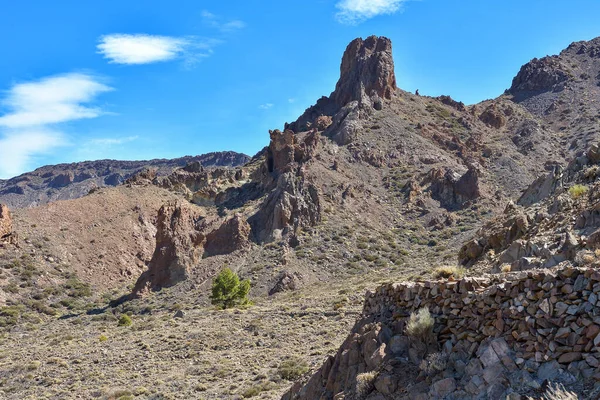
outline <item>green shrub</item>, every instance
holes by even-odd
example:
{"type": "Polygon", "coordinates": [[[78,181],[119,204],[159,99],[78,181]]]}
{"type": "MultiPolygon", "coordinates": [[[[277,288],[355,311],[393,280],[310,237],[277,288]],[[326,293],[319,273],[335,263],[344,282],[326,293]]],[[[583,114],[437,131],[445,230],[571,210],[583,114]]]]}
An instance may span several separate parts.
{"type": "Polygon", "coordinates": [[[119,318],[118,325],[119,326],[130,326],[132,325],[132,321],[131,317],[125,314],[124,314],[119,318]]]}
{"type": "Polygon", "coordinates": [[[224,309],[240,305],[248,305],[250,302],[247,296],[250,289],[250,281],[246,280],[240,281],[239,277],[228,268],[224,268],[213,281],[212,288],[212,292],[210,298],[212,304],[224,309]]]}
{"type": "Polygon", "coordinates": [[[586,185],[577,184],[570,187],[568,191],[572,198],[576,199],[587,193],[589,189],[586,185]]]}

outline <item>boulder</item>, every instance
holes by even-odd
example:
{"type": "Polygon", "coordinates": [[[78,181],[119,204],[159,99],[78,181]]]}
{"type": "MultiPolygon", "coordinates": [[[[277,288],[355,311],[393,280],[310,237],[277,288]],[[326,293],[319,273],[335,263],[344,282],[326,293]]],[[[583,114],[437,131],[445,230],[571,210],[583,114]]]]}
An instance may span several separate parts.
{"type": "Polygon", "coordinates": [[[296,272],[294,273],[288,271],[284,271],[280,273],[280,274],[275,284],[269,291],[269,296],[285,291],[295,290],[299,288],[302,278],[300,274],[296,272]]]}

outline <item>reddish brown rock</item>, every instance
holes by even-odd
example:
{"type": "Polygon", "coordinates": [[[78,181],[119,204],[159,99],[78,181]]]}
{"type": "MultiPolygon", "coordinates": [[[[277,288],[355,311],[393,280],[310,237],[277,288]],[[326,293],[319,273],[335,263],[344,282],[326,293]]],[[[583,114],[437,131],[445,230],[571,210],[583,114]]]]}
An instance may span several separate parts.
{"type": "Polygon", "coordinates": [[[397,88],[391,42],[388,38],[371,36],[366,39],[357,38],[349,44],[343,56],[340,71],[340,78],[331,97],[338,106],[342,107],[352,101],[357,101],[361,102],[365,100],[365,96],[369,98],[375,95],[382,99],[391,99],[397,88]]]}
{"type": "Polygon", "coordinates": [[[11,219],[8,207],[6,205],[0,204],[0,239],[5,238],[11,235],[12,231],[12,219],[11,219]]]}
{"type": "Polygon", "coordinates": [[[243,219],[240,215],[236,215],[226,221],[217,229],[207,235],[205,249],[204,257],[208,257],[216,255],[228,254],[241,249],[247,248],[249,244],[248,238],[250,233],[250,227],[247,221],[243,219]]]}
{"type": "Polygon", "coordinates": [[[329,116],[320,116],[318,117],[317,117],[313,125],[318,131],[323,131],[329,127],[332,123],[332,118],[329,116]]]}
{"type": "Polygon", "coordinates": [[[184,203],[164,205],[159,211],[157,220],[156,247],[148,268],[140,277],[136,283],[133,293],[138,293],[146,289],[155,289],[171,286],[188,278],[191,267],[202,257],[204,250],[202,246],[206,240],[204,232],[203,219],[199,209],[184,203]]]}
{"type": "Polygon", "coordinates": [[[357,104],[366,108],[380,110],[383,106],[383,102],[392,98],[397,89],[391,41],[387,38],[371,36],[364,40],[359,38],[352,41],[345,50],[340,68],[340,76],[335,89],[329,97],[323,97],[314,105],[309,108],[294,122],[285,126],[295,132],[305,131],[321,116],[332,117],[333,125],[338,126],[349,115],[353,115],[352,110],[357,108],[357,104]]]}
{"type": "Polygon", "coordinates": [[[482,114],[478,118],[487,125],[498,129],[506,125],[506,119],[504,115],[500,112],[494,104],[492,104],[484,110],[482,114]]]}

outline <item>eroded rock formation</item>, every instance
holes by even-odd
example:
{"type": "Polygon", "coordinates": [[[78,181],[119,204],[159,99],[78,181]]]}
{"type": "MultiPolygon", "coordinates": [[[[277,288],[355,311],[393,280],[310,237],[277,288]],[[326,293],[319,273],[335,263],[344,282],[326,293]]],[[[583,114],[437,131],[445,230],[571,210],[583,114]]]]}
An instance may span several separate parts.
{"type": "Polygon", "coordinates": [[[394,95],[397,89],[391,41],[385,37],[371,36],[364,40],[359,38],[352,41],[345,50],[340,68],[340,76],[335,89],[329,97],[321,97],[314,106],[307,109],[303,115],[287,127],[296,132],[304,131],[314,126],[319,126],[318,119],[323,116],[333,117],[333,126],[336,130],[339,125],[348,115],[357,116],[358,108],[368,113],[372,109],[381,109],[385,100],[390,100],[394,95]],[[343,116],[335,116],[341,112],[343,116]]]}
{"type": "Polygon", "coordinates": [[[184,203],[165,204],[159,211],[157,220],[156,247],[147,271],[142,274],[136,284],[133,292],[137,294],[147,289],[153,290],[174,285],[189,278],[194,268],[203,257],[226,254],[242,249],[249,245],[248,238],[250,231],[248,223],[237,215],[224,221],[213,218],[206,218],[202,210],[192,205],[184,203]]]}
{"type": "Polygon", "coordinates": [[[266,169],[274,184],[272,189],[257,213],[249,219],[253,230],[255,239],[260,242],[271,241],[287,235],[292,241],[298,228],[315,225],[320,219],[321,209],[318,190],[314,184],[310,182],[305,173],[304,164],[308,162],[317,150],[319,142],[319,133],[315,130],[298,135],[289,130],[282,132],[276,130],[271,132],[271,142],[267,150],[266,169]]]}
{"type": "Polygon", "coordinates": [[[441,206],[448,209],[455,209],[460,208],[467,202],[475,200],[481,196],[479,184],[479,172],[475,166],[470,166],[465,174],[461,175],[449,168],[439,168],[431,170],[429,175],[431,197],[441,202],[441,206]]]}
{"type": "Polygon", "coordinates": [[[9,210],[7,206],[3,204],[0,204],[0,239],[6,238],[12,234],[13,230],[12,224],[12,220],[10,216],[9,210]]]}

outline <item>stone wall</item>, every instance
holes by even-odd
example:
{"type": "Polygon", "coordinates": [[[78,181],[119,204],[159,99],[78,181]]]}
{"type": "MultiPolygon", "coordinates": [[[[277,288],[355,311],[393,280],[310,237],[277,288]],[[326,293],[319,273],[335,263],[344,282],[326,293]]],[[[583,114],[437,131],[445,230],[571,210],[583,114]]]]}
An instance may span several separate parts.
{"type": "Polygon", "coordinates": [[[549,382],[557,382],[583,390],[582,381],[590,389],[600,377],[600,300],[600,270],[567,268],[557,271],[535,270],[483,278],[468,278],[458,281],[447,281],[389,284],[367,293],[363,315],[335,357],[331,357],[306,383],[298,382],[284,395],[284,399],[487,399],[518,399],[526,395],[535,397],[549,382]],[[405,337],[405,329],[410,313],[426,306],[434,318],[434,340],[427,346],[405,337]]]}

